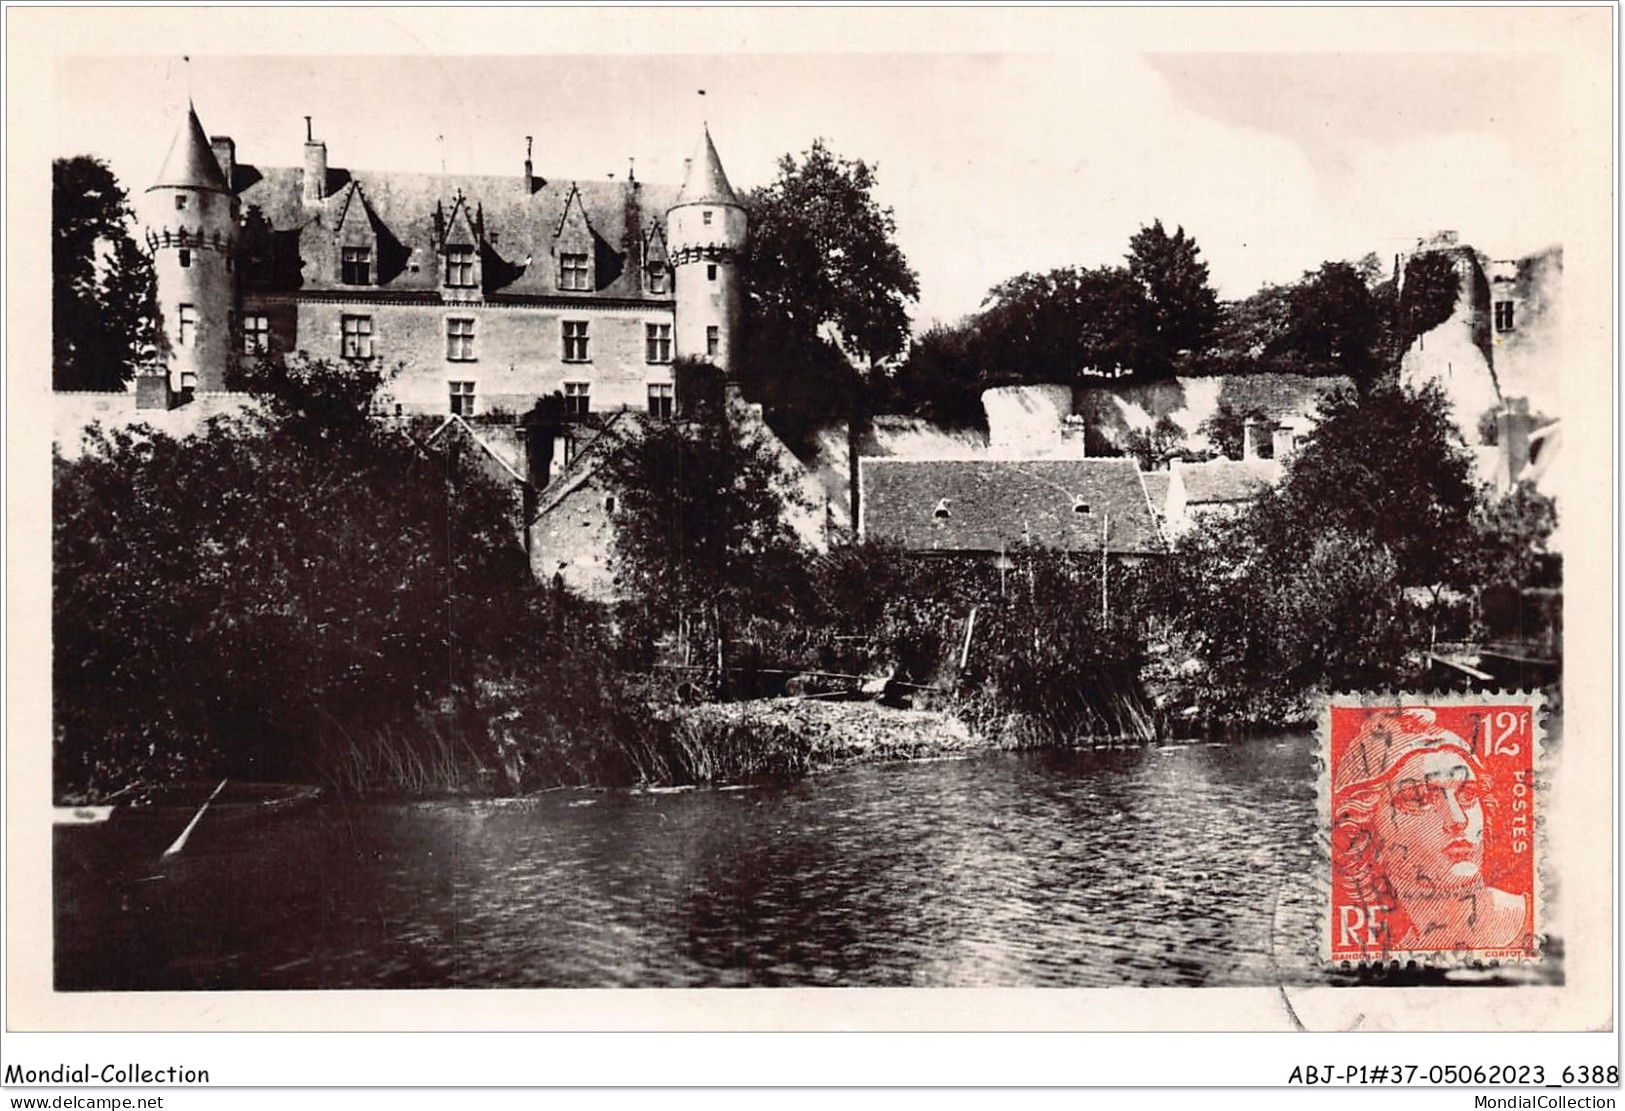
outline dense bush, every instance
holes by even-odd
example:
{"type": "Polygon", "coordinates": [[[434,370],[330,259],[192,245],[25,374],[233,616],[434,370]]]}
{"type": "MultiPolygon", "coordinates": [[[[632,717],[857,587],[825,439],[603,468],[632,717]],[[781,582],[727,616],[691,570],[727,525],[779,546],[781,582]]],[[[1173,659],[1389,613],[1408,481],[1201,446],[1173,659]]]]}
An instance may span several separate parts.
{"type": "Polygon", "coordinates": [[[496,651],[517,593],[530,587],[528,567],[514,528],[510,496],[449,456],[434,454],[369,413],[378,376],[357,367],[270,364],[258,371],[259,403],[238,415],[216,418],[193,436],[178,440],[143,428],[98,434],[80,459],[56,461],[53,493],[55,773],[58,795],[95,796],[144,780],[219,772],[259,779],[320,774],[339,737],[359,741],[377,730],[412,730],[423,713],[467,698],[496,651]]]}

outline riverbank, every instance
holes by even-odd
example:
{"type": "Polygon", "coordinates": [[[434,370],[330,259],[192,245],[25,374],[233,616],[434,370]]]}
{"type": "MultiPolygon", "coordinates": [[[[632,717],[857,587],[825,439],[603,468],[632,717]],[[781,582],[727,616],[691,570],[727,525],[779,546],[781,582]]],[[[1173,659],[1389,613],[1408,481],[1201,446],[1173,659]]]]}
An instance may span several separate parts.
{"type": "Polygon", "coordinates": [[[669,732],[676,759],[671,771],[694,782],[726,782],[765,777],[804,775],[857,763],[947,757],[1001,747],[977,734],[957,717],[944,711],[899,709],[868,701],[840,701],[789,697],[684,706],[661,712],[661,724],[669,732]]]}

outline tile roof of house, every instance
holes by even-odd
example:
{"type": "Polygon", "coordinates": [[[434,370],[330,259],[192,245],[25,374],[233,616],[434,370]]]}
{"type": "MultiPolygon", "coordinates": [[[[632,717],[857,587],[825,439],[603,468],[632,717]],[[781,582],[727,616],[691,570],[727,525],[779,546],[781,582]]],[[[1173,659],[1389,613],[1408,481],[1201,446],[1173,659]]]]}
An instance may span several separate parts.
{"type": "Polygon", "coordinates": [[[1252,500],[1277,482],[1279,470],[1272,460],[1217,460],[1179,465],[1179,475],[1184,487],[1187,505],[1206,505],[1244,502],[1252,500]]]}
{"type": "Polygon", "coordinates": [[[1162,513],[1166,505],[1171,478],[1170,471],[1145,471],[1141,476],[1145,487],[1148,500],[1155,513],[1162,513]]]}
{"type": "Polygon", "coordinates": [[[670,296],[645,294],[638,260],[663,259],[666,213],[678,196],[673,186],[619,181],[550,181],[537,176],[528,192],[522,175],[486,176],[357,171],[329,167],[320,210],[303,202],[303,169],[238,164],[233,181],[245,214],[256,208],[274,232],[280,250],[294,255],[300,291],[356,290],[340,282],[338,230],[354,205],[360,204],[378,236],[375,281],[378,291],[433,293],[441,287],[437,254],[447,230],[476,216],[486,232],[480,254],[486,295],[670,301],[670,296]],[[591,231],[596,289],[584,292],[559,291],[553,254],[568,211],[578,207],[591,231]]]}
{"type": "Polygon", "coordinates": [[[872,458],[862,459],[862,531],[866,537],[898,542],[910,550],[995,552],[1030,544],[1075,551],[1100,551],[1105,523],[1107,551],[1120,554],[1143,554],[1162,550],[1161,540],[1137,465],[1132,459],[1102,458],[1062,460],[927,460],[872,458]]]}

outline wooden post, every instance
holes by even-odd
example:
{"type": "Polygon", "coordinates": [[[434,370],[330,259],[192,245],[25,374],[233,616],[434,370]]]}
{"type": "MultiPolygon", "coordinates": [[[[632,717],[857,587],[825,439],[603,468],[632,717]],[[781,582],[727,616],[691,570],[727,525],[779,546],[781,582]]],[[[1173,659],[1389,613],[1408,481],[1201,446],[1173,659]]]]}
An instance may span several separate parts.
{"type": "Polygon", "coordinates": [[[960,663],[960,670],[963,671],[967,665],[968,655],[977,614],[977,607],[973,606],[969,615],[965,637],[962,648],[960,663]]]}
{"type": "Polygon", "coordinates": [[[1107,579],[1108,573],[1108,545],[1109,523],[1109,508],[1103,512],[1102,523],[1101,574],[1102,614],[1102,627],[1107,624],[1109,616],[1109,603],[1107,579]]]}

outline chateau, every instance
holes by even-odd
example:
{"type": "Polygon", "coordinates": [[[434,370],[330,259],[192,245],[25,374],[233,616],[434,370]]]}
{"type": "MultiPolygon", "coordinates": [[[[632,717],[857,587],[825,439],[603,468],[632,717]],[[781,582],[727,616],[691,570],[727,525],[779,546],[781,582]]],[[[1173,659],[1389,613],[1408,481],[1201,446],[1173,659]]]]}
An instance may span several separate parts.
{"type": "Polygon", "coordinates": [[[741,298],[737,266],[748,223],[706,129],[680,189],[636,181],[558,181],[537,174],[529,156],[511,177],[354,171],[332,165],[307,116],[302,165],[288,168],[241,162],[232,138],[207,134],[190,104],[159,173],[138,204],[155,267],[167,372],[139,377],[136,401],[141,408],[169,408],[226,388],[226,370],[234,358],[287,352],[401,369],[388,386],[396,412],[482,416],[524,413],[542,396],[561,392],[570,415],[631,408],[669,417],[675,404],[672,363],[684,357],[702,358],[727,372],[735,355],[741,298]]]}

